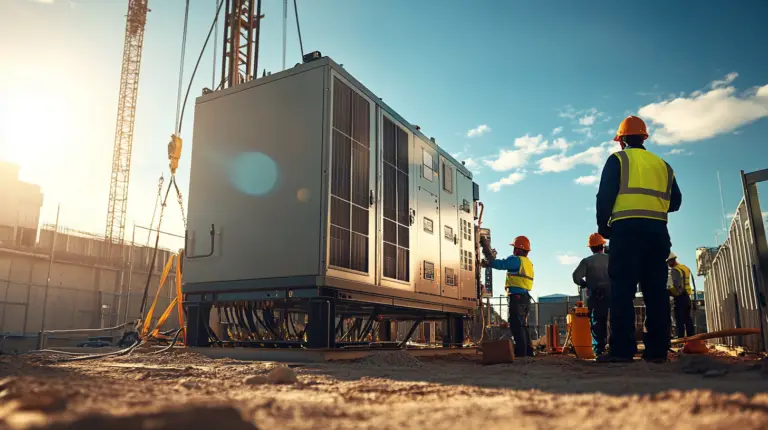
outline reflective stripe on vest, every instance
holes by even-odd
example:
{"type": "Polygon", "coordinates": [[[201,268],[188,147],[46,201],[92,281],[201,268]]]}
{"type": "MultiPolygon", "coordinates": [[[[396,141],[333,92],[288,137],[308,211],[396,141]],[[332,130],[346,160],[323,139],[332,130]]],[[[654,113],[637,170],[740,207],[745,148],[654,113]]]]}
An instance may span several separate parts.
{"type": "Polygon", "coordinates": [[[517,273],[507,272],[505,287],[507,291],[511,288],[521,288],[531,292],[533,287],[534,273],[533,265],[529,257],[519,256],[520,262],[520,268],[517,273]]]}
{"type": "Polygon", "coordinates": [[[629,148],[614,154],[620,160],[620,186],[612,213],[611,222],[622,219],[633,218],[646,218],[667,221],[670,203],[674,173],[671,167],[661,158],[643,149],[629,148]]]}
{"type": "Polygon", "coordinates": [[[689,296],[692,294],[691,281],[691,274],[690,269],[686,266],[678,263],[672,270],[677,270],[680,274],[683,281],[683,286],[684,290],[689,296]]]}

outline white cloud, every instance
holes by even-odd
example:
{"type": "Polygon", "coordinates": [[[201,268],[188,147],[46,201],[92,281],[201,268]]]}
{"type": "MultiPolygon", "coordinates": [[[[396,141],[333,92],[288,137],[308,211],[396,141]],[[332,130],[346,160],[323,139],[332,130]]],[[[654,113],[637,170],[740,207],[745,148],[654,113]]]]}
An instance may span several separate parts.
{"type": "Polygon", "coordinates": [[[494,192],[497,192],[501,190],[502,186],[509,185],[513,185],[525,179],[526,175],[526,171],[517,171],[501,179],[497,182],[492,183],[488,185],[488,189],[494,192]]]}
{"type": "Polygon", "coordinates": [[[573,129],[574,132],[585,135],[586,138],[592,138],[593,136],[591,127],[583,127],[581,128],[573,129]]]}
{"type": "Polygon", "coordinates": [[[563,127],[557,127],[552,131],[552,135],[556,135],[560,134],[563,130],[563,127]]]}
{"type": "Polygon", "coordinates": [[[577,184],[584,185],[593,185],[597,183],[600,179],[597,175],[591,175],[587,176],[580,176],[573,181],[577,184]]]}
{"type": "Polygon", "coordinates": [[[540,173],[561,172],[570,170],[578,165],[589,165],[601,168],[610,154],[619,149],[614,142],[605,142],[599,145],[591,147],[582,152],[571,155],[561,154],[557,154],[539,159],[538,164],[540,173]]]}
{"type": "Polygon", "coordinates": [[[552,144],[552,148],[554,149],[558,149],[564,151],[569,147],[573,145],[566,140],[567,139],[561,138],[557,138],[553,140],[552,144]]]}
{"type": "Polygon", "coordinates": [[[584,116],[579,119],[579,124],[585,126],[591,126],[595,124],[597,117],[593,114],[589,114],[584,116]]]}
{"type": "Polygon", "coordinates": [[[562,118],[573,119],[577,118],[579,114],[572,106],[568,105],[563,108],[563,110],[558,113],[558,116],[562,118]]]}
{"type": "Polygon", "coordinates": [[[734,72],[727,75],[724,79],[713,81],[710,85],[711,89],[705,92],[697,91],[686,97],[684,94],[664,101],[647,105],[639,109],[638,115],[652,122],[657,126],[651,138],[660,145],[672,145],[684,142],[692,142],[708,139],[721,134],[730,132],[746,124],[768,116],[768,84],[744,94],[737,94],[735,88],[731,85],[738,75],[734,72]]]}
{"type": "Polygon", "coordinates": [[[490,132],[491,130],[490,126],[484,125],[480,125],[475,128],[468,131],[466,135],[471,138],[474,137],[478,137],[490,132]]]}
{"type": "Polygon", "coordinates": [[[693,155],[693,152],[691,152],[681,148],[674,148],[672,149],[665,154],[668,155],[684,155],[688,156],[689,155],[693,155]]]}
{"type": "Polygon", "coordinates": [[[468,158],[463,161],[465,167],[469,170],[474,172],[479,169],[480,165],[479,164],[475,159],[471,158],[468,158]]]}
{"type": "Polygon", "coordinates": [[[528,161],[532,155],[541,154],[548,148],[549,142],[543,139],[543,135],[532,136],[527,135],[515,139],[514,150],[501,149],[497,157],[491,160],[484,160],[484,163],[496,171],[506,171],[523,167],[528,161]]]}
{"type": "Polygon", "coordinates": [[[732,72],[725,76],[723,80],[716,80],[711,83],[711,88],[714,89],[728,86],[729,85],[738,77],[738,73],[736,72],[732,72]]]}
{"type": "Polygon", "coordinates": [[[567,254],[560,254],[562,255],[557,255],[557,258],[560,264],[565,265],[574,265],[580,262],[581,258],[567,254]]]}

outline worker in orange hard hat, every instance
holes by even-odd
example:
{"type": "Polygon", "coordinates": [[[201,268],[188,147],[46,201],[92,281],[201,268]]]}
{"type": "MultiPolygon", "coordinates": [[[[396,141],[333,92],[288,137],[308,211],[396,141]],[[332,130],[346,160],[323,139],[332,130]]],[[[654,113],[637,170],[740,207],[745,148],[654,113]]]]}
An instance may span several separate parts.
{"type": "Polygon", "coordinates": [[[507,274],[505,284],[509,307],[509,322],[510,330],[515,342],[515,356],[533,356],[534,354],[527,325],[527,321],[531,300],[530,292],[533,288],[534,272],[533,264],[528,257],[531,247],[529,239],[524,236],[517,236],[511,244],[513,248],[513,255],[503,259],[495,258],[485,237],[481,237],[481,245],[486,258],[483,262],[484,266],[499,270],[505,270],[507,274]]]}
{"type": "Polygon", "coordinates": [[[592,233],[588,239],[588,246],[592,252],[591,256],[583,258],[573,273],[573,281],[582,289],[586,289],[587,295],[587,304],[590,317],[592,340],[592,346],[595,356],[600,356],[604,352],[608,338],[608,325],[610,290],[610,280],[608,272],[609,257],[605,252],[606,240],[598,233],[592,233]]]}
{"type": "Polygon", "coordinates": [[[679,210],[682,198],[673,170],[663,159],[645,149],[644,143],[649,136],[644,120],[630,115],[621,122],[614,140],[619,142],[622,150],[611,155],[603,168],[596,206],[598,231],[604,238],[612,240],[609,258],[609,274],[611,282],[610,303],[610,353],[597,358],[601,362],[631,361],[636,353],[634,300],[638,283],[642,292],[647,311],[644,359],[653,362],[666,362],[670,339],[670,311],[667,289],[667,272],[666,261],[671,245],[667,224],[668,213],[679,210]]]}

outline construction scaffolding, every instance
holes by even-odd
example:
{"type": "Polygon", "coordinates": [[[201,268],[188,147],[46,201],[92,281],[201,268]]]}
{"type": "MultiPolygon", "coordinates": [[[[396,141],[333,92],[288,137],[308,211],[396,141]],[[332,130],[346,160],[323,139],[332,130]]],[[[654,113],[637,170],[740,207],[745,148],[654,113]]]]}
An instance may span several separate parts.
{"type": "Polygon", "coordinates": [[[766,306],[766,285],[768,266],[768,245],[757,193],[757,183],[768,180],[768,169],[748,174],[741,172],[744,193],[744,197],[739,204],[730,225],[727,237],[722,245],[714,248],[699,248],[696,255],[698,275],[705,277],[705,293],[707,324],[711,332],[735,328],[761,328],[761,336],[739,336],[713,340],[731,347],[742,347],[756,351],[765,351],[767,342],[766,335],[767,317],[766,306]]]}

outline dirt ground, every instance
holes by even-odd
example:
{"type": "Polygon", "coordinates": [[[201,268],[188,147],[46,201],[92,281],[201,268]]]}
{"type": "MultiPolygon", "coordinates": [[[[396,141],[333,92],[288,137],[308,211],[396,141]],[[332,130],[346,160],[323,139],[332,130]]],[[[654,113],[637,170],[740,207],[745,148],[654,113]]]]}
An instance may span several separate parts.
{"type": "Polygon", "coordinates": [[[139,353],[94,361],[58,363],[44,356],[0,357],[0,428],[91,429],[287,429],[522,429],[533,428],[630,429],[660,428],[755,429],[768,427],[768,364],[757,360],[689,356],[664,364],[601,364],[560,356],[519,359],[513,364],[484,366],[470,358],[416,359],[400,351],[386,352],[355,362],[297,365],[288,367],[275,363],[214,360],[185,351],[154,355],[139,353]]]}

